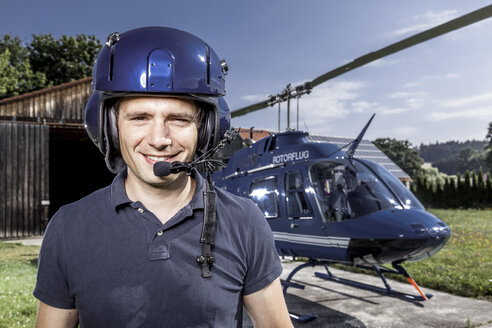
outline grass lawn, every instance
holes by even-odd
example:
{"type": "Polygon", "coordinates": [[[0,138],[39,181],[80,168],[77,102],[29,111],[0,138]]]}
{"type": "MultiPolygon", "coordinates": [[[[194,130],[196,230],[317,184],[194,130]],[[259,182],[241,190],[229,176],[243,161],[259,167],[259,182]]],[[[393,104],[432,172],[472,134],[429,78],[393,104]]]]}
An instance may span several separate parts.
{"type": "Polygon", "coordinates": [[[13,244],[0,242],[0,328],[33,327],[36,314],[37,305],[37,301],[32,295],[32,291],[35,283],[37,267],[37,256],[39,251],[39,247],[31,246],[24,246],[13,244]]]}
{"type": "MultiPolygon", "coordinates": [[[[492,210],[429,210],[443,220],[451,227],[452,237],[445,247],[435,255],[422,261],[406,263],[405,268],[421,286],[448,292],[453,294],[477,298],[492,301],[492,210]]],[[[30,246],[24,246],[0,242],[0,328],[32,327],[35,319],[37,305],[37,301],[32,295],[32,290],[35,285],[37,256],[40,247],[30,246]]],[[[388,274],[388,278],[400,278],[388,274]]]]}
{"type": "Polygon", "coordinates": [[[407,270],[420,285],[458,295],[478,298],[492,301],[492,210],[429,210],[450,226],[452,235],[446,246],[439,252],[433,256],[424,260],[405,264],[407,270]]]}

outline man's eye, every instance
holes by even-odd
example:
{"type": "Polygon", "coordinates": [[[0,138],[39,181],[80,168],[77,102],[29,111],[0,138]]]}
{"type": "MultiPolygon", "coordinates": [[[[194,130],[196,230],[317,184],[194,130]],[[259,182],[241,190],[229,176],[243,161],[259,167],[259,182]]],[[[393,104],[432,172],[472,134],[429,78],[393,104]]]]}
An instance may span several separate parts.
{"type": "Polygon", "coordinates": [[[187,125],[191,123],[193,121],[187,118],[174,118],[169,120],[169,123],[177,125],[187,125]]]}
{"type": "Polygon", "coordinates": [[[136,117],[132,117],[131,120],[134,121],[142,121],[148,119],[144,116],[134,116],[136,117]]]}

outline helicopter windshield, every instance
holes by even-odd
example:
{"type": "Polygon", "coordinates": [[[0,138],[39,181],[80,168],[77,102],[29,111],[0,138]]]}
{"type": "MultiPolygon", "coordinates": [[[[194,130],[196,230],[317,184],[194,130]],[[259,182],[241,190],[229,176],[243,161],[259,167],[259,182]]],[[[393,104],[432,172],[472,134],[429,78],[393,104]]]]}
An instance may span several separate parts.
{"type": "MultiPolygon", "coordinates": [[[[341,163],[325,161],[321,161],[313,164],[310,168],[310,179],[315,192],[318,205],[325,221],[339,221],[356,218],[370,213],[389,208],[398,208],[403,209],[401,203],[382,181],[380,177],[375,174],[367,167],[364,164],[354,161],[355,171],[351,166],[347,166],[341,163]]],[[[404,187],[401,182],[397,181],[404,187]]]]}
{"type": "Polygon", "coordinates": [[[423,205],[420,202],[413,194],[410,190],[405,187],[397,178],[386,169],[380,165],[377,165],[376,163],[365,160],[361,160],[357,159],[362,163],[367,166],[383,179],[391,189],[397,196],[402,202],[405,208],[415,208],[424,209],[423,205]]]}

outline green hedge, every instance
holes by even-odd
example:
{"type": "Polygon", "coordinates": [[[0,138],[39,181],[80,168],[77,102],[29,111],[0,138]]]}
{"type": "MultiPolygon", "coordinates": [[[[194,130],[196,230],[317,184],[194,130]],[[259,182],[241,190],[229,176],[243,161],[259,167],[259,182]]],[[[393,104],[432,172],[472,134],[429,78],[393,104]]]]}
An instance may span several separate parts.
{"type": "Polygon", "coordinates": [[[458,174],[456,178],[447,177],[444,183],[434,182],[430,182],[426,177],[420,176],[411,185],[411,190],[419,199],[425,207],[440,208],[475,208],[477,209],[492,208],[492,178],[489,172],[485,176],[482,171],[477,172],[473,171],[471,172],[467,171],[464,176],[458,174]]]}

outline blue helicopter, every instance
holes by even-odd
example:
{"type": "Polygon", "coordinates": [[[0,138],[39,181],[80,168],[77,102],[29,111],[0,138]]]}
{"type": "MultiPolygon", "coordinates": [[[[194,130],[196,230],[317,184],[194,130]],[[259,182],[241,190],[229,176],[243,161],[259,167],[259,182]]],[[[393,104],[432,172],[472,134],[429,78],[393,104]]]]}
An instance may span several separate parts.
{"type": "Polygon", "coordinates": [[[404,296],[392,290],[384,277],[384,273],[396,273],[404,275],[419,291],[420,296],[405,295],[404,297],[419,301],[431,298],[430,294],[425,295],[401,265],[405,261],[415,261],[431,256],[444,246],[451,234],[449,227],[442,221],[426,211],[419,201],[394,175],[377,163],[354,157],[355,152],[374,115],[346,152],[333,143],[310,141],[306,132],[290,131],[271,135],[247,147],[235,151],[224,169],[213,174],[214,184],[238,195],[251,198],[262,211],[271,227],[279,255],[309,258],[307,262],[294,269],[284,283],[284,289],[300,286],[291,282],[294,274],[304,267],[323,265],[328,270],[326,274],[317,273],[318,277],[334,280],[350,284],[346,279],[342,281],[329,271],[328,264],[335,262],[373,269],[380,275],[386,287],[386,292],[395,296],[404,296]],[[383,263],[392,263],[393,269],[382,267],[383,263]]]}
{"type": "Polygon", "coordinates": [[[216,186],[224,188],[232,193],[252,199],[264,214],[272,230],[279,255],[308,258],[306,262],[294,269],[283,283],[285,293],[288,287],[304,288],[290,280],[298,271],[306,267],[325,266],[326,273],[316,272],[317,277],[376,291],[411,301],[427,300],[433,295],[424,294],[402,265],[406,261],[417,261],[428,257],[439,251],[449,239],[451,234],[450,228],[440,219],[426,211],[414,195],[394,176],[379,164],[354,156],[359,145],[374,116],[370,120],[346,150],[327,142],[313,142],[305,132],[290,129],[290,100],[308,94],[318,85],[358,67],[417,44],[492,16],[492,5],[485,7],[360,57],[349,63],[296,87],[287,86],[282,92],[263,101],[231,112],[234,118],[287,100],[287,132],[274,133],[256,142],[224,152],[232,155],[222,158],[227,165],[224,169],[214,173],[212,177],[216,186]],[[339,278],[330,272],[329,267],[334,262],[374,270],[382,278],[385,289],[339,278]],[[384,273],[402,274],[418,290],[418,296],[395,292],[385,278],[384,273]],[[390,268],[382,264],[392,264],[390,268]]]}

